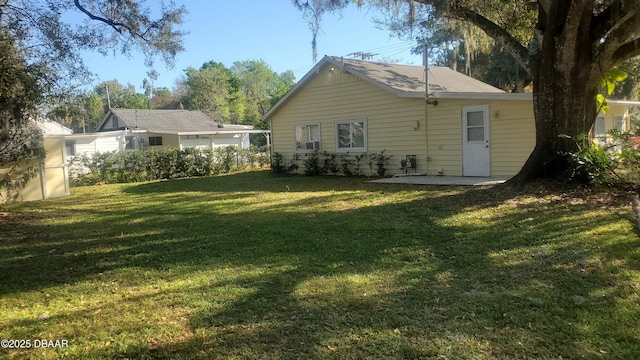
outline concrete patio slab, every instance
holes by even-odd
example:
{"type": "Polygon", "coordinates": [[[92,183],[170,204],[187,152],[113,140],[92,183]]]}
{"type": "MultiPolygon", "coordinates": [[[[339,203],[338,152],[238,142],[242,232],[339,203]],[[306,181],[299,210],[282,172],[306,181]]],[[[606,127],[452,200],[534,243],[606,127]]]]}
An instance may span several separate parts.
{"type": "Polygon", "coordinates": [[[427,185],[452,185],[475,186],[483,186],[500,184],[505,182],[509,177],[476,177],[442,176],[428,176],[412,175],[410,176],[397,176],[369,181],[369,182],[374,183],[406,184],[427,185]]]}

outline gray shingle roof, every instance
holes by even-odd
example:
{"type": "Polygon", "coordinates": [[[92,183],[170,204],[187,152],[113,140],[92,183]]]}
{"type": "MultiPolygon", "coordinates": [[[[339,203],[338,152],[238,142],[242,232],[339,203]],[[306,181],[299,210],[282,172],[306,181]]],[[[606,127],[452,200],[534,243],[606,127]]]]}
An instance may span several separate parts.
{"type": "MultiPolygon", "coordinates": [[[[424,94],[424,67],[418,66],[382,63],[339,58],[327,56],[333,63],[344,64],[344,70],[369,80],[391,90],[399,95],[409,95],[413,93],[424,94]]],[[[446,67],[429,67],[429,93],[505,93],[504,91],[446,67]]]]}
{"type": "MultiPolygon", "coordinates": [[[[356,60],[330,56],[326,56],[317,64],[277,103],[262,117],[265,121],[295,94],[323,68],[327,66],[333,66],[369,82],[401,97],[416,98],[425,98],[425,90],[424,67],[420,66],[391,64],[356,60]]],[[[470,98],[493,97],[507,97],[511,99],[520,99],[530,94],[509,94],[497,88],[446,67],[429,67],[429,96],[436,98],[470,98]]]]}
{"type": "Polygon", "coordinates": [[[215,131],[230,131],[244,129],[251,129],[254,127],[241,125],[220,125],[200,111],[176,110],[158,110],[136,109],[111,109],[111,112],[127,125],[125,126],[132,129],[137,128],[141,130],[146,130],[150,132],[167,133],[215,131]]]}
{"type": "Polygon", "coordinates": [[[157,130],[175,131],[182,130],[217,130],[217,123],[205,115],[200,111],[172,110],[156,110],[134,109],[111,109],[111,112],[116,116],[130,128],[137,128],[150,131],[157,130]]]}

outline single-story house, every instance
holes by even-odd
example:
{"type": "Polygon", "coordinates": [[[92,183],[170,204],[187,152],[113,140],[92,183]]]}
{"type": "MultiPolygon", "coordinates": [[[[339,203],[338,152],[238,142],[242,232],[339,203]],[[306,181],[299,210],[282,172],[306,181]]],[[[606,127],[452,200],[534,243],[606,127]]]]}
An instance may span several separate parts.
{"type": "MultiPolygon", "coordinates": [[[[264,115],[263,120],[271,122],[272,152],[281,154],[286,162],[297,154],[304,156],[315,151],[352,154],[384,152],[392,158],[387,170],[388,175],[402,173],[401,162],[409,157],[415,161],[411,172],[433,175],[466,176],[513,176],[519,171],[535,146],[535,127],[531,94],[518,94],[508,93],[446,67],[430,67],[426,73],[425,67],[371,62],[325,56],[276,104],[264,115]]],[[[615,127],[629,129],[629,106],[638,103],[610,101],[610,110],[596,121],[596,135],[615,127]]]]}
{"type": "Polygon", "coordinates": [[[202,147],[215,148],[233,145],[246,149],[250,146],[249,134],[256,133],[269,134],[269,130],[256,130],[252,126],[221,124],[210,118],[200,111],[176,110],[115,109],[110,109],[98,127],[98,132],[128,131],[124,144],[126,149],[143,149],[163,147],[181,148],[190,147],[202,147]]]}

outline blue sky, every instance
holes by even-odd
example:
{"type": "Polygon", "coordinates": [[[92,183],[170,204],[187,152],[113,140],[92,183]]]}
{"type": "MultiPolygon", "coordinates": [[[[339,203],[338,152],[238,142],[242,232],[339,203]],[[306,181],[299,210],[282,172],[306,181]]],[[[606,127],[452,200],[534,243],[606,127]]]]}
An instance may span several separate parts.
{"type": "MultiPolygon", "coordinates": [[[[182,28],[189,32],[184,41],[186,51],[178,55],[175,67],[169,70],[162,61],[156,61],[155,68],[160,75],[155,85],[173,88],[176,80],[184,73],[184,69],[190,66],[198,68],[206,61],[220,62],[229,67],[236,61],[263,59],[276,72],[293,70],[298,80],[312,67],[311,33],[307,24],[290,0],[269,0],[229,1],[207,0],[178,0],[177,3],[186,5],[188,12],[182,28]]],[[[392,37],[388,31],[377,29],[372,19],[382,17],[376,12],[351,6],[339,14],[330,14],[325,16],[318,39],[318,61],[324,55],[345,56],[351,53],[360,51],[378,53],[384,58],[407,64],[421,64],[421,57],[409,54],[413,42],[392,37]]],[[[90,70],[98,75],[97,82],[115,79],[124,84],[132,83],[139,91],[148,70],[141,56],[126,57],[118,54],[105,57],[91,53],[84,56],[86,63],[90,70]]]]}

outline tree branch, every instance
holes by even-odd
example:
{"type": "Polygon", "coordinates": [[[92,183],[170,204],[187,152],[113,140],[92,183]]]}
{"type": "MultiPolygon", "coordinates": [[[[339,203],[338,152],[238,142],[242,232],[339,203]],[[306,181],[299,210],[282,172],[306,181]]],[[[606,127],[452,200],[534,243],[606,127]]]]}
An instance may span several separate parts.
{"type": "Polygon", "coordinates": [[[623,62],[624,61],[637,56],[640,56],[640,39],[637,38],[619,47],[613,54],[610,61],[611,67],[613,67],[623,62]]]}
{"type": "Polygon", "coordinates": [[[543,10],[546,17],[547,14],[549,14],[551,7],[551,1],[549,0],[538,0],[537,2],[539,5],[539,9],[543,10]]]}
{"type": "Polygon", "coordinates": [[[591,21],[592,26],[590,30],[590,37],[595,41],[604,37],[613,29],[618,26],[619,22],[628,14],[635,4],[632,4],[633,0],[615,0],[599,14],[593,16],[592,23],[591,21]]]}
{"type": "Polygon", "coordinates": [[[573,34],[577,34],[581,37],[580,32],[581,25],[585,24],[590,25],[590,21],[593,13],[593,2],[581,1],[574,1],[566,8],[566,12],[556,19],[558,20],[557,24],[562,24],[561,28],[566,38],[573,37],[573,34]]]}
{"type": "Polygon", "coordinates": [[[493,39],[501,41],[505,47],[519,64],[521,66],[530,74],[529,53],[526,47],[521,44],[517,39],[504,29],[492,21],[476,12],[464,6],[458,6],[453,9],[452,10],[451,14],[461,20],[465,20],[470,22],[477,26],[493,39]]]}
{"type": "Polygon", "coordinates": [[[82,6],[79,2],[79,0],[74,0],[75,6],[82,12],[87,15],[90,19],[102,22],[108,25],[120,34],[122,34],[122,28],[126,29],[130,33],[134,34],[134,31],[130,27],[123,23],[117,22],[103,17],[97,16],[82,6]]]}
{"type": "MultiPolygon", "coordinates": [[[[617,52],[617,58],[623,58],[627,52],[633,52],[634,49],[628,50],[623,49],[620,53],[620,48],[624,46],[631,46],[638,40],[638,36],[634,36],[636,32],[637,28],[635,17],[636,13],[631,11],[615,26],[615,27],[604,40],[596,54],[598,63],[602,65],[610,63],[611,61],[618,62],[613,59],[617,52]]],[[[623,61],[627,59],[622,59],[623,61]]]]}

